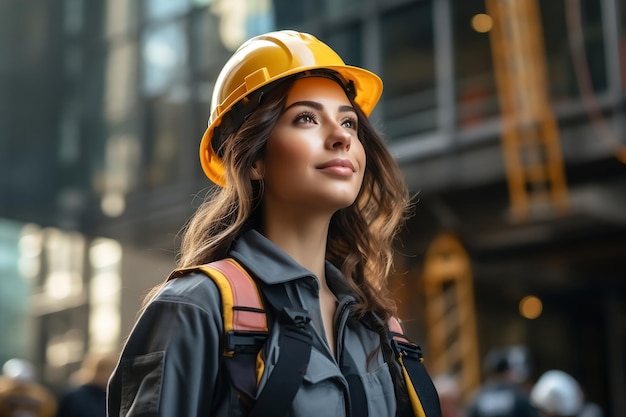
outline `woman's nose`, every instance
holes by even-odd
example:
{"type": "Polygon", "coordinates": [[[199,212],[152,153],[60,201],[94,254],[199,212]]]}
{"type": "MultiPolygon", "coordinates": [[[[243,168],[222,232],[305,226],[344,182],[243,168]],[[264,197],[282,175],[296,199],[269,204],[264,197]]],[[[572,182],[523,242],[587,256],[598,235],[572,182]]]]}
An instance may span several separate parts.
{"type": "Polygon", "coordinates": [[[351,145],[352,135],[351,131],[350,131],[340,124],[336,124],[333,128],[329,136],[327,141],[329,147],[333,149],[339,149],[344,148],[345,150],[349,150],[351,145]]]}

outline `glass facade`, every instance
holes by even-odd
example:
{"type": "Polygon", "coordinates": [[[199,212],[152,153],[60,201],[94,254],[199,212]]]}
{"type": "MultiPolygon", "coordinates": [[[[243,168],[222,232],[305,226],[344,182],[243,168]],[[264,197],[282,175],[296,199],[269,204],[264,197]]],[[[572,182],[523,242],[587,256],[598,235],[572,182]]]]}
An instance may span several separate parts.
{"type": "Polygon", "coordinates": [[[380,17],[380,48],[381,76],[385,83],[383,102],[383,116],[386,122],[385,133],[394,140],[401,140],[408,136],[437,129],[437,98],[436,94],[433,19],[433,1],[420,1],[384,12],[380,17]]]}

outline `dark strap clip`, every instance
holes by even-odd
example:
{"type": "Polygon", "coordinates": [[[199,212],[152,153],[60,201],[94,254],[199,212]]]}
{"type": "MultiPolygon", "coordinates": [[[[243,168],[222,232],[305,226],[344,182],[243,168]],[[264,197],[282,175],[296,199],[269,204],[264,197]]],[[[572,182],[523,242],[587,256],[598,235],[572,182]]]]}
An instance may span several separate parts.
{"type": "Polygon", "coordinates": [[[249,331],[251,332],[239,331],[232,331],[227,333],[227,349],[232,352],[239,353],[256,353],[263,345],[267,338],[267,332],[257,332],[249,331]]]}
{"type": "Polygon", "coordinates": [[[391,344],[398,358],[399,357],[405,357],[416,360],[420,362],[424,359],[423,358],[422,352],[420,346],[415,344],[399,341],[395,339],[391,339],[391,344]]]}
{"type": "Polygon", "coordinates": [[[281,312],[280,317],[285,323],[292,324],[301,329],[305,327],[311,320],[311,318],[308,311],[301,309],[285,307],[281,312]]]}

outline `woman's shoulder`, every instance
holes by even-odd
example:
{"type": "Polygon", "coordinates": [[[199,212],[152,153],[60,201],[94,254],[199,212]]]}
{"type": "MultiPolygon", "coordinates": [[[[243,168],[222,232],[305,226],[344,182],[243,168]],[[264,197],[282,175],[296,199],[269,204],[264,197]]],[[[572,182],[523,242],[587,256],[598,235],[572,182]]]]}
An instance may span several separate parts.
{"type": "Polygon", "coordinates": [[[207,305],[207,301],[215,299],[219,301],[219,292],[217,287],[213,280],[205,274],[200,271],[192,271],[168,280],[153,298],[151,302],[175,302],[199,305],[203,307],[207,305]]]}

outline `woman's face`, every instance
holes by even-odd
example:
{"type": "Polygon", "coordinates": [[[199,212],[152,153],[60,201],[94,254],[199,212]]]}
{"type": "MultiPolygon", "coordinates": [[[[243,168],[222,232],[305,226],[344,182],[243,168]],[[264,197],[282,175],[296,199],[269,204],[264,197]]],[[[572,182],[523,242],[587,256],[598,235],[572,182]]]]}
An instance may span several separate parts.
{"type": "Polygon", "coordinates": [[[365,151],[357,135],[357,116],[343,89],[335,82],[327,78],[309,77],[296,80],[287,96],[285,107],[268,141],[264,155],[256,164],[256,170],[264,182],[264,204],[268,210],[314,210],[332,213],[353,203],[361,188],[366,162],[365,151]]]}

